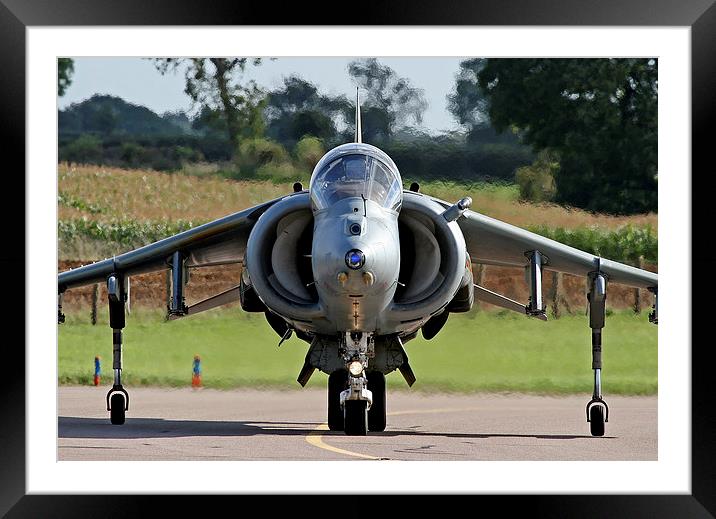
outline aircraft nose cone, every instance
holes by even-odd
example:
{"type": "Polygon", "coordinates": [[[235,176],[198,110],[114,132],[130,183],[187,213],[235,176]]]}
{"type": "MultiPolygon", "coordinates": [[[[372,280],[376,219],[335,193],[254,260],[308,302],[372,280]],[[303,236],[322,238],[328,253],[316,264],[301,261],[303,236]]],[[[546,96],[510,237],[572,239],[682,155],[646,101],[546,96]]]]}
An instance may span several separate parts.
{"type": "Polygon", "coordinates": [[[346,253],[345,258],[345,262],[348,267],[354,270],[360,269],[365,263],[365,255],[361,250],[357,249],[352,249],[346,253]]]}

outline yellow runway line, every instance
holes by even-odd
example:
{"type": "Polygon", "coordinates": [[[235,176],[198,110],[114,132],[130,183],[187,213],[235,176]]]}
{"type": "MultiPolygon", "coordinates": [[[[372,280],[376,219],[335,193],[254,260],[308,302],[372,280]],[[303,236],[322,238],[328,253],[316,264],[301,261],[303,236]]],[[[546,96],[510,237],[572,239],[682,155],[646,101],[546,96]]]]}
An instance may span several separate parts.
{"type": "MultiPolygon", "coordinates": [[[[359,458],[375,460],[382,460],[383,458],[357,453],[329,445],[323,442],[323,436],[322,432],[329,430],[327,423],[323,423],[308,434],[305,438],[308,443],[316,447],[336,453],[359,458]]],[[[478,407],[471,407],[467,408],[445,408],[418,410],[399,411],[387,413],[388,416],[394,416],[408,414],[429,414],[449,412],[466,411],[476,410],[481,409],[478,407]]]]}
{"type": "Polygon", "coordinates": [[[322,431],[328,431],[328,424],[325,423],[320,425],[306,436],[306,441],[310,444],[322,449],[341,454],[366,459],[379,460],[382,458],[357,453],[338,448],[324,443],[322,438],[323,436],[322,431]]]}

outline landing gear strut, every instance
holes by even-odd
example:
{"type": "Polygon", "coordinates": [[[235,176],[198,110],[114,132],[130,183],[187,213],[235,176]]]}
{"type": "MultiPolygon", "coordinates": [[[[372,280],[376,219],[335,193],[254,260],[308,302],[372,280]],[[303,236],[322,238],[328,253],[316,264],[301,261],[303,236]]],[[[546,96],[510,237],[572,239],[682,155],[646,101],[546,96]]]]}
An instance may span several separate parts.
{"type": "Polygon", "coordinates": [[[597,271],[589,274],[590,288],[587,298],[589,305],[590,328],[592,329],[592,368],[594,372],[594,386],[592,399],[588,403],[586,407],[587,420],[590,424],[590,431],[593,436],[603,436],[605,429],[604,425],[608,420],[608,406],[602,398],[601,387],[601,360],[602,330],[605,324],[606,306],[606,288],[607,280],[604,273],[597,271]]]}
{"type": "Polygon", "coordinates": [[[113,362],[114,382],[106,397],[107,409],[110,413],[111,424],[118,425],[125,424],[125,413],[129,407],[129,395],[123,387],[121,382],[122,360],[122,330],[125,326],[125,306],[127,299],[126,278],[119,274],[112,274],[107,281],[109,308],[110,326],[113,332],[113,362]]]}

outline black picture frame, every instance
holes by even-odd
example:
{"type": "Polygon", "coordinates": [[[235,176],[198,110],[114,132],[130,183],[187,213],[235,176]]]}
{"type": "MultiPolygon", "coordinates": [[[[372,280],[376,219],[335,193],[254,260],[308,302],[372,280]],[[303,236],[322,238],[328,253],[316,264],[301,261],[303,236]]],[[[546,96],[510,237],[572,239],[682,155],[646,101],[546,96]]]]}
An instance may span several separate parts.
{"type": "MultiPolygon", "coordinates": [[[[5,168],[4,191],[23,201],[25,192],[25,154],[9,152],[25,149],[26,28],[30,26],[141,25],[346,25],[464,25],[685,26],[691,28],[692,76],[692,244],[709,235],[712,203],[707,197],[713,190],[704,185],[706,173],[713,172],[713,160],[707,163],[712,145],[709,128],[714,121],[716,101],[716,7],[713,0],[472,0],[457,0],[450,2],[395,0],[383,4],[372,0],[364,1],[339,11],[334,3],[320,2],[279,4],[218,1],[201,3],[184,0],[162,0],[153,2],[97,0],[0,0],[0,140],[5,168]]],[[[716,392],[711,388],[713,347],[708,340],[701,340],[692,347],[692,490],[690,495],[600,495],[466,496],[473,512],[476,498],[481,506],[496,505],[507,513],[520,509],[539,516],[582,517],[716,517],[716,417],[716,392]]],[[[25,344],[24,328],[6,329],[0,372],[0,512],[11,517],[109,517],[146,515],[151,505],[160,504],[164,517],[174,510],[189,512],[195,496],[94,496],[26,495],[25,404],[26,372],[25,353],[18,340],[7,340],[19,332],[25,344]]],[[[0,259],[3,275],[1,306],[5,322],[25,322],[25,279],[32,274],[25,269],[25,227],[17,224],[22,208],[11,205],[7,196],[0,259]]],[[[691,260],[692,273],[711,273],[716,262],[705,248],[684,252],[691,260]]],[[[313,503],[327,514],[332,509],[316,502],[314,496],[302,496],[279,508],[277,500],[271,500],[271,512],[305,510],[313,503]]],[[[707,320],[708,305],[699,303],[697,291],[693,293],[691,337],[699,337],[694,325],[707,320]]],[[[227,497],[247,511],[255,506],[267,507],[261,496],[227,497]]],[[[401,513],[417,512],[424,506],[422,498],[400,499],[401,513]]],[[[344,499],[335,512],[352,514],[348,505],[344,499]]]]}

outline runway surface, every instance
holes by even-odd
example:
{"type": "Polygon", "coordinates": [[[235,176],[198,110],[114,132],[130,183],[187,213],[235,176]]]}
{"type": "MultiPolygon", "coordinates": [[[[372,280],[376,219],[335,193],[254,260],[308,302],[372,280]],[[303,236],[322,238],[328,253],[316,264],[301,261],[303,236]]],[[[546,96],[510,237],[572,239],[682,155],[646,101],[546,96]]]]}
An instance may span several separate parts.
{"type": "Polygon", "coordinates": [[[415,460],[657,460],[657,397],[604,396],[611,410],[604,437],[590,437],[585,410],[589,395],[557,397],[509,394],[432,394],[404,391],[388,391],[388,424],[386,431],[362,437],[349,437],[339,432],[328,431],[326,424],[326,391],[317,389],[284,391],[266,390],[231,390],[148,388],[130,388],[130,406],[124,426],[111,425],[105,406],[106,387],[63,387],[59,389],[58,460],[415,460]]]}

